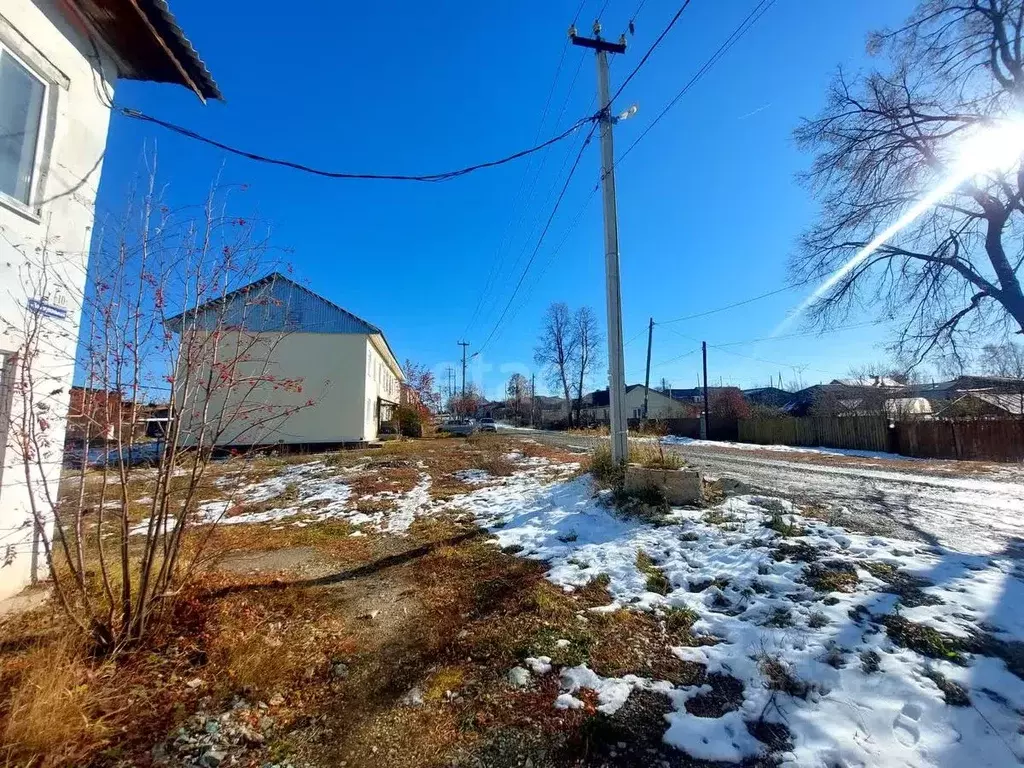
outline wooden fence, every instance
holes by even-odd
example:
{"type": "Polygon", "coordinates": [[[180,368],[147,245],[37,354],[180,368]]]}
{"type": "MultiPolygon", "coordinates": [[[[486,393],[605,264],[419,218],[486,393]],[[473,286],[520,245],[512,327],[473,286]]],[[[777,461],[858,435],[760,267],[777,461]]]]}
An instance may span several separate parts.
{"type": "Polygon", "coordinates": [[[1024,461],[1024,419],[997,419],[978,418],[974,419],[951,419],[917,420],[901,422],[897,427],[899,452],[905,455],[927,458],[964,459],[979,459],[999,461],[1024,461]]]}
{"type": "Polygon", "coordinates": [[[879,417],[786,417],[766,419],[743,419],[739,421],[739,438],[741,442],[798,446],[820,446],[874,451],[892,451],[887,419],[879,417]]]}
{"type": "Polygon", "coordinates": [[[913,457],[974,460],[1024,461],[1024,419],[961,418],[957,419],[909,419],[896,423],[891,429],[889,420],[882,416],[860,416],[856,417],[821,417],[754,419],[740,420],[738,430],[740,442],[797,446],[815,446],[889,452],[913,457]]]}

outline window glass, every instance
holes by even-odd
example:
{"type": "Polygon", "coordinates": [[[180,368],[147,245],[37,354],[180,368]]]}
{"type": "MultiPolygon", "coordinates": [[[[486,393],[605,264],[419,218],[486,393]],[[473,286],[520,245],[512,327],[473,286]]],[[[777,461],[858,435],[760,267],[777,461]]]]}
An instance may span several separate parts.
{"type": "Polygon", "coordinates": [[[39,137],[44,91],[44,83],[6,51],[0,49],[0,191],[26,204],[30,201],[37,142],[39,137]]]}

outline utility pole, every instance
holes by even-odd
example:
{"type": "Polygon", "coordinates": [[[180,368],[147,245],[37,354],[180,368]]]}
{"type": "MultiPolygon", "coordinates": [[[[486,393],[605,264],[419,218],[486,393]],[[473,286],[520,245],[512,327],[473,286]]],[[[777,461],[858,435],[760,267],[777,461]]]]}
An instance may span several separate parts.
{"type": "Polygon", "coordinates": [[[610,112],[610,97],[608,53],[621,54],[626,51],[625,36],[616,44],[600,38],[600,23],[595,20],[592,39],[577,36],[575,27],[570,28],[570,39],[573,45],[593,49],[596,55],[601,151],[601,171],[605,237],[605,257],[609,362],[610,428],[612,461],[616,464],[624,464],[628,458],[627,427],[625,407],[625,387],[618,242],[614,174],[614,155],[612,133],[613,119],[610,112]]]}
{"type": "Polygon", "coordinates": [[[457,342],[462,348],[462,371],[461,394],[464,399],[466,392],[466,369],[467,363],[466,350],[469,345],[469,342],[461,341],[457,342]]]}
{"type": "Polygon", "coordinates": [[[531,388],[530,392],[531,400],[530,423],[531,428],[535,426],[535,413],[536,397],[535,380],[536,378],[535,373],[531,375],[531,388]]]}
{"type": "Polygon", "coordinates": [[[707,372],[707,343],[702,341],[703,375],[703,389],[704,411],[704,419],[702,439],[708,439],[709,433],[709,402],[707,372]]]}
{"type": "Polygon", "coordinates": [[[651,356],[654,320],[650,317],[647,351],[645,379],[645,389],[643,409],[643,417],[646,422],[648,415],[649,381],[651,363],[651,356]]]}

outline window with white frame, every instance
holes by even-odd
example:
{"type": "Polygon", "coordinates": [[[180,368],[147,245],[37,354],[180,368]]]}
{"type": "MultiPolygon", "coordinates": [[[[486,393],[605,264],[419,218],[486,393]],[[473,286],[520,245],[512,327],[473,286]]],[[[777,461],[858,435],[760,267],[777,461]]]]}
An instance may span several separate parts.
{"type": "Polygon", "coordinates": [[[35,179],[38,150],[42,133],[43,111],[47,88],[47,84],[9,51],[0,45],[0,192],[26,205],[31,203],[35,179]]]}

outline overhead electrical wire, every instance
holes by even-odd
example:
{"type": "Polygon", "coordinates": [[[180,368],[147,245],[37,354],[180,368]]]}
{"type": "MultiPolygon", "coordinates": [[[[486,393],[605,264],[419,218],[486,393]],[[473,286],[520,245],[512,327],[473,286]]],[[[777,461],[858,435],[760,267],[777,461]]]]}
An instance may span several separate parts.
{"type": "Polygon", "coordinates": [[[386,174],[331,171],[280,158],[274,158],[240,149],[210,138],[191,130],[146,114],[134,109],[122,107],[119,111],[127,117],[155,124],[171,131],[230,153],[255,161],[288,168],[323,177],[338,179],[425,182],[438,182],[445,181],[488,168],[497,167],[538,152],[567,138],[588,122],[596,123],[597,115],[581,118],[563,132],[539,144],[504,157],[453,170],[430,174],[386,174]]]}
{"type": "Polygon", "coordinates": [[[510,297],[496,323],[483,343],[474,354],[479,354],[484,351],[503,321],[519,290],[536,256],[540,249],[569,186],[582,158],[584,151],[589,144],[596,129],[596,121],[592,126],[576,157],[574,162],[557,198],[551,212],[529,259],[510,297]]]}
{"type": "MultiPolygon", "coordinates": [[[[648,133],[697,81],[703,77],[739,40],[777,0],[761,0],[758,4],[699,69],[684,87],[641,134],[613,164],[614,169],[625,157],[648,133]]],[[[812,281],[805,281],[755,298],[710,311],[663,322],[677,322],[716,313],[737,306],[799,287],[812,281]]],[[[553,254],[560,251],[572,230],[582,217],[582,214],[599,188],[599,182],[593,189],[566,230],[563,239],[553,254]]],[[[627,79],[631,79],[678,18],[685,6],[684,5],[659,37],[658,41],[650,48],[644,58],[627,79]]],[[[642,0],[633,16],[635,18],[644,4],[642,0]]],[[[552,261],[550,260],[541,272],[545,271],[552,261]]],[[[622,91],[621,86],[615,96],[622,91]]]]}
{"type": "Polygon", "coordinates": [[[618,165],[653,128],[704,75],[741,39],[774,4],[777,0],[761,0],[748,15],[733,31],[717,50],[704,63],[669,103],[645,128],[613,164],[618,165]]]}
{"type": "Polygon", "coordinates": [[[614,102],[633,78],[637,74],[660,44],[677,22],[692,0],[684,0],[683,4],[649,48],[635,67],[623,81],[610,99],[608,107],[614,102]]]}
{"type": "MultiPolygon", "coordinates": [[[[513,223],[532,168],[532,155],[521,178],[517,192],[513,198],[508,221],[496,251],[497,257],[493,261],[483,288],[480,292],[475,308],[462,334],[464,339],[480,312],[485,296],[489,295],[495,279],[498,275],[506,252],[513,223]]],[[[570,46],[568,38],[563,44],[556,68],[544,103],[533,144],[538,142],[545,125],[567,51],[570,46]]],[[[578,66],[570,85],[559,116],[554,121],[556,126],[563,115],[580,70],[578,66]]],[[[575,19],[579,18],[586,1],[582,0],[578,8],[575,19]]],[[[540,167],[537,170],[537,177],[541,172],[548,153],[544,153],[540,167]]],[[[528,193],[530,198],[536,186],[536,175],[528,193]]]]}
{"type": "Polygon", "coordinates": [[[659,325],[665,325],[704,317],[756,302],[769,297],[793,290],[813,282],[812,280],[806,280],[793,284],[789,285],[746,299],[719,307],[712,309],[668,320],[656,322],[659,325]]]}

